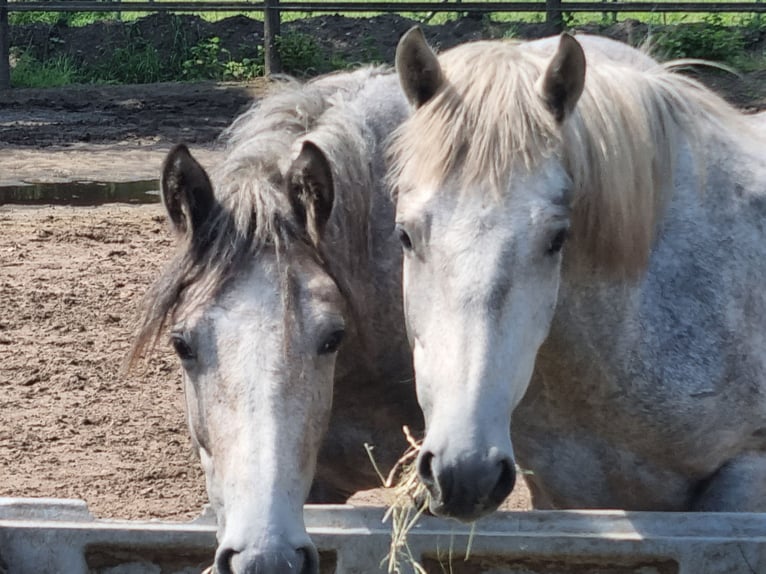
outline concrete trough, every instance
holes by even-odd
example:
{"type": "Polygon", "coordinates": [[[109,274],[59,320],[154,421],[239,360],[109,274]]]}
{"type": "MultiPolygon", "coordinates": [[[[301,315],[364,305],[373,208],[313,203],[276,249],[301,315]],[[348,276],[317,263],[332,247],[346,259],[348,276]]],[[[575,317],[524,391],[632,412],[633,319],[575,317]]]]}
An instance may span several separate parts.
{"type": "MultiPolygon", "coordinates": [[[[766,574],[766,514],[655,513],[610,511],[568,511],[564,512],[501,512],[479,522],[474,528],[425,516],[407,536],[412,555],[418,558],[429,574],[766,574]],[[470,540],[469,560],[464,557],[470,540]]],[[[0,574],[197,574],[211,563],[215,545],[215,525],[207,518],[188,523],[110,521],[94,519],[83,501],[50,499],[0,499],[0,574]]],[[[390,525],[382,523],[383,509],[340,506],[307,506],[306,524],[322,555],[322,574],[371,574],[387,571],[384,561],[390,546],[390,525]]],[[[413,569],[401,562],[403,573],[413,569]]]]}

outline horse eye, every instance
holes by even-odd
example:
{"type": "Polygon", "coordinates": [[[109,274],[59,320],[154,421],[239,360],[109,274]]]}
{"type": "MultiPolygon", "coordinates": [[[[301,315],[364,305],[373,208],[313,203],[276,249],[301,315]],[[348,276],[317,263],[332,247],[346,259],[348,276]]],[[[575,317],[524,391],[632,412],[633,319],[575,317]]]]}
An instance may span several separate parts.
{"type": "Polygon", "coordinates": [[[397,224],[396,227],[396,232],[399,240],[402,246],[405,251],[409,251],[413,249],[413,245],[411,239],[409,235],[406,231],[401,225],[397,224]]]}
{"type": "Polygon", "coordinates": [[[324,355],[336,352],[344,338],[346,332],[342,329],[340,329],[335,331],[326,338],[318,350],[318,355],[324,355]]]}
{"type": "Polygon", "coordinates": [[[559,252],[560,252],[568,235],[568,228],[562,228],[555,234],[548,247],[547,252],[550,255],[554,255],[559,252]]]}
{"type": "Polygon", "coordinates": [[[178,334],[171,334],[171,342],[178,357],[183,361],[191,360],[196,357],[192,348],[182,335],[178,334]]]}

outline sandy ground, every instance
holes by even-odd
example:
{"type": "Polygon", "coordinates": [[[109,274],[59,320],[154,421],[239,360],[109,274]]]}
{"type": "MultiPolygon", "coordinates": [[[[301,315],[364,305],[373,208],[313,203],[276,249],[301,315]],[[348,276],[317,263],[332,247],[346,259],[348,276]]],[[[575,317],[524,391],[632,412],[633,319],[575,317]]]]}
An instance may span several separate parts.
{"type": "Polygon", "coordinates": [[[183,397],[175,359],[166,352],[158,353],[143,372],[124,374],[120,369],[129,344],[136,305],[172,245],[159,206],[121,206],[90,208],[47,207],[41,208],[3,208],[0,212],[0,302],[0,460],[3,466],[0,495],[84,498],[99,517],[188,519],[197,514],[205,500],[200,471],[191,453],[184,420],[183,397]]]}

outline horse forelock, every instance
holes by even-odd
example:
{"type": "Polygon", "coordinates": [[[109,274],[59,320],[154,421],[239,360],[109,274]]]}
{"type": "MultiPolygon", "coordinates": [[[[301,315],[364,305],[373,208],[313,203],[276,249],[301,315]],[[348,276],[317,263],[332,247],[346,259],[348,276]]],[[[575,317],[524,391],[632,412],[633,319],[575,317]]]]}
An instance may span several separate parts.
{"type": "Polygon", "coordinates": [[[238,201],[218,203],[203,224],[192,236],[182,239],[175,254],[145,296],[141,307],[142,319],[129,361],[134,362],[156,343],[167,327],[184,315],[213,299],[246,265],[246,261],[264,249],[273,249],[279,254],[300,238],[293,220],[284,213],[256,211],[263,202],[244,201],[244,192],[238,201]],[[248,216],[247,207],[253,208],[248,216]]]}
{"type": "Polygon", "coordinates": [[[439,57],[446,80],[445,84],[430,101],[416,111],[395,133],[391,141],[392,171],[398,193],[405,193],[410,188],[443,184],[447,179],[456,178],[461,189],[468,190],[478,182],[489,183],[491,191],[499,193],[506,184],[514,162],[531,169],[561,140],[554,119],[537,95],[535,84],[545,63],[543,58],[523,53],[521,46],[515,43],[491,42],[475,42],[447,51],[439,57]]]}
{"type": "Polygon", "coordinates": [[[588,67],[584,92],[571,116],[558,125],[536,89],[549,60],[539,54],[524,50],[524,44],[497,42],[473,42],[446,52],[439,57],[446,80],[441,90],[396,131],[390,147],[393,187],[400,195],[416,188],[444,189],[445,182],[453,182],[458,193],[506,193],[515,169],[532,170],[548,157],[559,156],[573,183],[572,249],[589,265],[628,279],[645,271],[665,202],[673,185],[674,159],[681,142],[687,142],[698,166],[704,166],[706,149],[703,133],[753,133],[736,110],[698,82],[675,72],[672,63],[647,70],[602,58],[588,67]]]}
{"type": "MultiPolygon", "coordinates": [[[[382,70],[372,68],[351,74],[344,85],[344,77],[332,77],[324,84],[292,85],[241,115],[223,135],[227,142],[224,162],[211,174],[217,202],[214,211],[192,236],[182,241],[176,254],[147,293],[142,304],[139,328],[128,360],[131,365],[156,343],[168,325],[177,319],[178,314],[205,304],[217,295],[242,268],[244,262],[264,249],[273,249],[279,258],[288,257],[291,248],[297,244],[329,273],[348,299],[352,288],[344,280],[345,268],[360,264],[367,251],[365,205],[348,205],[369,200],[363,193],[336,193],[336,202],[342,204],[333,209],[332,238],[315,246],[297,223],[283,186],[283,177],[304,137],[310,135],[321,117],[344,92],[350,97],[370,78],[380,74],[382,70]]],[[[355,185],[371,186],[361,153],[364,138],[361,134],[351,137],[353,125],[339,117],[333,122],[323,122],[324,129],[317,131],[334,172],[336,190],[356,191],[355,185]]],[[[284,288],[285,303],[290,302],[289,289],[284,288]]]]}

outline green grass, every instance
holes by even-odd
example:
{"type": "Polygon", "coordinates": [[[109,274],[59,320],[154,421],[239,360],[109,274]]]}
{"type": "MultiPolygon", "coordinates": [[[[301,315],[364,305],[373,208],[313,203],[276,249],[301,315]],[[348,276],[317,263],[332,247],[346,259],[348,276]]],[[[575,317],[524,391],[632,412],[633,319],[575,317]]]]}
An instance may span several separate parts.
{"type": "Polygon", "coordinates": [[[57,87],[71,84],[76,82],[78,73],[77,67],[67,58],[61,56],[42,62],[23,53],[17,60],[11,71],[11,83],[12,87],[27,88],[57,87]]]}
{"type": "Polygon", "coordinates": [[[82,79],[89,83],[111,83],[126,84],[151,83],[170,79],[164,72],[162,63],[156,48],[139,39],[133,41],[125,47],[117,48],[112,52],[105,55],[98,65],[82,69],[82,79]]]}
{"type": "Polygon", "coordinates": [[[117,20],[119,15],[115,12],[39,12],[35,11],[33,12],[11,12],[9,15],[9,23],[12,25],[19,25],[35,23],[42,23],[51,25],[62,24],[74,27],[86,26],[98,21],[111,20],[117,20]]]}
{"type": "MultiPolygon", "coordinates": [[[[153,12],[124,12],[100,13],[59,14],[35,12],[25,13],[11,13],[11,23],[38,22],[55,23],[62,20],[72,26],[84,25],[99,19],[116,18],[126,21],[132,21],[151,14],[153,12]]],[[[699,13],[634,13],[617,13],[616,20],[635,19],[657,25],[665,25],[703,21],[711,14],[699,13]]],[[[579,13],[565,14],[565,21],[571,25],[580,25],[585,23],[600,22],[607,24],[614,22],[614,13],[579,13]]],[[[492,21],[503,22],[513,21],[532,22],[543,22],[546,16],[542,13],[524,12],[506,12],[491,14],[492,21]]],[[[196,11],[185,13],[196,15],[210,22],[215,22],[234,16],[244,14],[262,21],[262,12],[212,11],[196,11]]],[[[283,12],[281,16],[283,22],[323,15],[326,12],[283,12]]],[[[440,24],[457,18],[456,13],[440,12],[432,16],[429,23],[440,24]]],[[[753,15],[733,14],[721,14],[722,21],[731,25],[737,25],[743,18],[750,19],[753,15]]],[[[428,11],[421,13],[400,13],[403,16],[423,21],[429,15],[428,11]]],[[[342,14],[348,17],[368,17],[380,14],[380,12],[354,12],[342,14]]],[[[395,5],[408,0],[388,0],[388,4],[395,5]]],[[[129,4],[132,0],[123,0],[122,4],[129,4]]],[[[157,0],[158,3],[172,0],[157,0]]],[[[440,2],[434,0],[435,6],[440,2]]],[[[700,0],[712,2],[717,0],[700,0]]],[[[366,0],[355,0],[361,3],[366,0]]]]}

